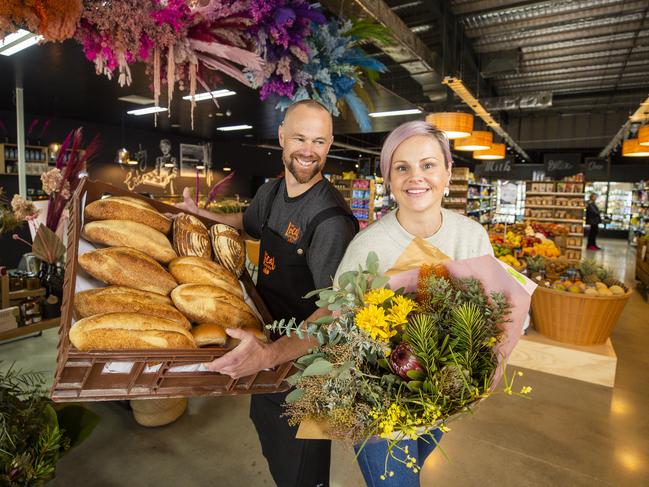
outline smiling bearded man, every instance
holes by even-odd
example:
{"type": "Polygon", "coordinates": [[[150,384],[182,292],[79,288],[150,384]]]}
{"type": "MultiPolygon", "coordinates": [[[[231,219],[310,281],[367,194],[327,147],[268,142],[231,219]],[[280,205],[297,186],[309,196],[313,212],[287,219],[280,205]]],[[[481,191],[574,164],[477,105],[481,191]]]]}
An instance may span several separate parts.
{"type": "MultiPolygon", "coordinates": [[[[218,215],[197,208],[188,191],[180,207],[244,230],[248,237],[260,240],[259,269],[257,289],[275,320],[295,318],[299,321],[312,321],[325,314],[315,306],[316,299],[303,299],[304,295],[315,289],[328,287],[348,245],[358,230],[358,224],[342,196],[321,174],[333,139],[332,116],[319,102],[305,99],[290,106],[278,131],[279,143],[283,149],[284,177],[264,184],[258,191],[244,214],[218,215]]],[[[282,405],[287,393],[252,395],[250,415],[254,423],[273,478],[279,487],[325,487],[329,486],[330,440],[296,440],[297,427],[291,427],[282,415],[282,405]]],[[[238,378],[244,377],[300,357],[317,345],[317,341],[283,336],[270,344],[262,343],[252,332],[239,329],[227,329],[227,334],[241,341],[237,347],[208,365],[208,369],[238,378]]]]}

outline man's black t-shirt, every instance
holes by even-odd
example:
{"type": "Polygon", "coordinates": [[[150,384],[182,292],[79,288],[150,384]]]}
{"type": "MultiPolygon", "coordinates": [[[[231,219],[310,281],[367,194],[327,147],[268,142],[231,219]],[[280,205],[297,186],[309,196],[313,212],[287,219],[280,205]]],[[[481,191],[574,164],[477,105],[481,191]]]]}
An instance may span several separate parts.
{"type": "MultiPolygon", "coordinates": [[[[321,180],[303,194],[293,198],[288,196],[285,179],[282,179],[268,221],[269,229],[280,235],[290,244],[297,244],[313,218],[322,211],[337,206],[348,209],[348,205],[340,193],[325,179],[321,180]]],[[[349,243],[357,232],[351,217],[335,216],[324,221],[316,228],[307,251],[307,262],[317,289],[332,286],[333,277],[349,243]]],[[[244,230],[254,238],[261,238],[263,219],[267,213],[268,205],[272,204],[271,193],[277,182],[273,179],[260,188],[243,216],[244,230]]]]}

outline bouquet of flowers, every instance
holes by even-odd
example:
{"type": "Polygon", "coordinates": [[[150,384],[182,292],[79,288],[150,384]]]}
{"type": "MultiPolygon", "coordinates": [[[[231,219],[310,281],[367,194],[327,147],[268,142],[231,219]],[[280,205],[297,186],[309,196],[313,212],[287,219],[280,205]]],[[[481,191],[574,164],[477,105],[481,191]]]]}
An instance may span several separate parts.
{"type": "MultiPolygon", "coordinates": [[[[363,442],[375,436],[388,440],[388,455],[416,471],[420,468],[399,445],[399,440],[423,437],[432,428],[447,429],[446,423],[461,413],[469,411],[495,388],[504,370],[504,361],[520,333],[522,320],[512,320],[512,304],[503,292],[488,291],[477,278],[452,276],[446,265],[422,266],[416,273],[416,285],[394,291],[386,286],[391,278],[378,275],[378,257],[370,252],[364,269],[344,273],[339,277],[338,287],[314,291],[311,296],[318,294],[317,305],[334,313],[309,324],[299,324],[294,320],[274,322],[269,328],[288,335],[295,334],[302,338],[315,336],[321,346],[296,361],[298,372],[287,380],[296,388],[286,397],[286,412],[292,425],[307,421],[324,422],[326,434],[329,438],[363,442]]],[[[502,270],[509,286],[519,286],[499,264],[494,264],[502,270]]],[[[506,380],[505,391],[514,394],[512,381],[506,380]]],[[[531,388],[522,388],[518,394],[527,394],[531,388]]]]}

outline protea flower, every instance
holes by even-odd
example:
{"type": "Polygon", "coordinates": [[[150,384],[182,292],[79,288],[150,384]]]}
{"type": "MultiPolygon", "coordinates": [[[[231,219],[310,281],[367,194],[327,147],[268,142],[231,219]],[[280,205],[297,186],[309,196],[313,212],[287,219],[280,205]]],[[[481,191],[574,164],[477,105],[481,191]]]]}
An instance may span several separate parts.
{"type": "Polygon", "coordinates": [[[388,360],[392,370],[404,380],[410,380],[407,374],[410,371],[419,371],[424,372],[424,369],[413,352],[411,346],[406,342],[401,342],[398,346],[393,349],[388,360]]]}

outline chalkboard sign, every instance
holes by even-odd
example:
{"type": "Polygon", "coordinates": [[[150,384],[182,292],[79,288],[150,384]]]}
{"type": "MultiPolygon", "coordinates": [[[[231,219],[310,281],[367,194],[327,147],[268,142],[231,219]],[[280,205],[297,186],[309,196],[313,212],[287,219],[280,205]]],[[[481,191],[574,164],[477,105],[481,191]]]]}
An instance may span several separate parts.
{"type": "Polygon", "coordinates": [[[571,176],[581,172],[580,161],[581,163],[581,154],[577,153],[544,153],[544,165],[546,176],[559,177],[571,176]]]}
{"type": "Polygon", "coordinates": [[[584,161],[583,167],[586,180],[592,181],[595,180],[608,180],[609,164],[609,160],[604,158],[592,157],[586,157],[584,161]]]}

